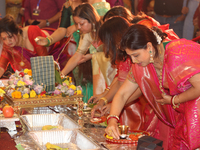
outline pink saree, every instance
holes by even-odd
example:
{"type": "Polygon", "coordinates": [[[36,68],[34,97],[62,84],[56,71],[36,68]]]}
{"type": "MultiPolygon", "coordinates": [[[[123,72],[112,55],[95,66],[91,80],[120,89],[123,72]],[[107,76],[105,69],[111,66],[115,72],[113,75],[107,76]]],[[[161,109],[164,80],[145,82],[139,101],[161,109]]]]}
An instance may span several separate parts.
{"type": "MultiPolygon", "coordinates": [[[[132,64],[132,70],[135,80],[140,87],[149,104],[153,109],[158,119],[157,125],[151,135],[155,137],[164,141],[164,149],[172,149],[176,150],[183,149],[183,150],[194,149],[200,147],[200,110],[200,103],[199,98],[181,104],[179,108],[175,110],[169,105],[161,105],[154,100],[162,98],[161,93],[159,86],[159,81],[153,64],[149,64],[148,66],[144,67],[139,66],[136,64],[132,64]]],[[[186,90],[191,87],[190,83],[188,81],[189,78],[195,74],[200,72],[200,57],[199,44],[183,39],[175,40],[167,44],[165,53],[163,71],[163,83],[164,87],[169,87],[169,92],[165,92],[170,95],[175,95],[180,93],[186,90]]]]}

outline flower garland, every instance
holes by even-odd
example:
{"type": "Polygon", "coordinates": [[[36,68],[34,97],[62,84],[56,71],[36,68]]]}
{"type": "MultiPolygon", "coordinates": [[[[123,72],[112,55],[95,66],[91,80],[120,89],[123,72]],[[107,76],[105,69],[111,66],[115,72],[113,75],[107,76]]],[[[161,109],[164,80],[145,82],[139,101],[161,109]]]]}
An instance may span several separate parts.
{"type": "MultiPolygon", "coordinates": [[[[55,91],[47,92],[45,91],[45,87],[42,85],[36,85],[32,84],[34,83],[32,76],[32,72],[30,69],[26,69],[22,71],[17,71],[13,74],[10,77],[8,81],[8,85],[5,89],[5,91],[8,95],[12,97],[12,98],[19,99],[24,98],[22,99],[33,98],[40,98],[48,96],[59,96],[57,95],[64,96],[70,96],[82,94],[82,90],[81,86],[75,86],[72,82],[72,78],[68,76],[62,79],[62,84],[58,84],[55,88],[55,91]]],[[[1,95],[1,90],[0,93],[1,95]]]]}

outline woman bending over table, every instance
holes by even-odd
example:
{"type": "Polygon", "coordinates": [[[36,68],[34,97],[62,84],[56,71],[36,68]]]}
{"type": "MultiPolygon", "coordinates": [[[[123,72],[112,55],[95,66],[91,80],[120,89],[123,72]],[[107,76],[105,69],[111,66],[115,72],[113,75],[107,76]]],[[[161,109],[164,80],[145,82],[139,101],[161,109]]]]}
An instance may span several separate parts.
{"type": "Polygon", "coordinates": [[[105,80],[108,86],[110,84],[114,77],[115,73],[113,70],[109,61],[109,59],[105,58],[104,54],[103,53],[103,47],[102,43],[98,38],[98,34],[97,34],[101,25],[101,21],[100,17],[97,12],[92,5],[88,3],[85,3],[80,5],[75,9],[73,13],[73,17],[75,24],[80,31],[81,35],[78,48],[74,55],[72,56],[64,68],[61,73],[65,75],[69,73],[72,70],[79,64],[91,59],[92,57],[93,78],[93,93],[96,94],[101,93],[104,88],[105,90],[105,80]],[[88,50],[90,46],[91,45],[96,48],[94,49],[90,50],[90,54],[85,55],[88,50]],[[109,77],[107,76],[110,75],[109,77]]]}
{"type": "Polygon", "coordinates": [[[200,105],[200,73],[200,47],[197,43],[183,39],[179,39],[166,43],[162,43],[163,37],[164,37],[160,31],[156,30],[151,30],[142,25],[137,24],[131,26],[124,35],[121,41],[121,49],[125,50],[127,54],[131,57],[133,64],[130,72],[127,78],[115,96],[112,103],[110,114],[108,118],[108,127],[105,129],[106,133],[119,140],[119,132],[117,123],[119,115],[126,102],[133,92],[139,87],[158,118],[156,129],[154,131],[153,136],[163,141],[164,149],[195,149],[200,147],[199,138],[200,140],[200,117],[199,113],[200,105]]]}
{"type": "Polygon", "coordinates": [[[3,48],[1,53],[0,62],[0,76],[3,76],[2,75],[6,69],[7,65],[10,63],[14,71],[17,70],[21,70],[27,68],[31,69],[30,59],[31,57],[53,55],[54,59],[58,61],[60,65],[61,68],[63,68],[68,60],[70,56],[68,53],[68,47],[63,48],[65,47],[66,42],[67,44],[69,39],[65,38],[62,40],[50,46],[46,47],[40,46],[36,44],[35,38],[38,36],[48,37],[54,30],[49,28],[50,29],[42,29],[42,30],[38,27],[33,25],[22,28],[19,27],[13,19],[13,17],[9,15],[8,15],[6,16],[0,20],[0,33],[1,39],[3,42],[3,48]]]}

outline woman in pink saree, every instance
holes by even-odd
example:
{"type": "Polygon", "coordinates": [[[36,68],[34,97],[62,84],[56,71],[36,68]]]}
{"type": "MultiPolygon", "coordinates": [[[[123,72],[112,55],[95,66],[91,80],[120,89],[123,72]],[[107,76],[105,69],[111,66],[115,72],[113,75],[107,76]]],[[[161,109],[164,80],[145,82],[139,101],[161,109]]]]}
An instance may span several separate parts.
{"type": "Polygon", "coordinates": [[[118,139],[120,135],[117,126],[118,116],[120,113],[129,96],[139,87],[151,107],[155,111],[151,112],[156,114],[157,119],[154,124],[154,128],[150,134],[154,137],[163,141],[164,149],[176,150],[180,149],[187,150],[195,149],[200,147],[200,115],[199,111],[200,107],[200,92],[199,94],[200,86],[200,45],[194,42],[183,39],[176,40],[166,43],[161,43],[164,37],[160,31],[158,32],[149,29],[142,25],[135,24],[131,26],[122,38],[121,46],[131,58],[133,63],[132,68],[127,78],[115,96],[112,103],[110,114],[111,117],[108,116],[108,126],[105,130],[107,134],[111,135],[115,138],[118,139]]]}

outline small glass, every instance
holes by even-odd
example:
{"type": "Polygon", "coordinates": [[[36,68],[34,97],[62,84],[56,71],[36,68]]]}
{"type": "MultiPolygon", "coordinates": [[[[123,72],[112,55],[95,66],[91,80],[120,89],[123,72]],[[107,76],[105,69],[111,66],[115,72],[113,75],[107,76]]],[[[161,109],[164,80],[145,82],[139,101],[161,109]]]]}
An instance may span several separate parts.
{"type": "Polygon", "coordinates": [[[129,128],[129,126],[125,125],[121,125],[119,126],[120,138],[125,139],[127,136],[129,128]]]}

